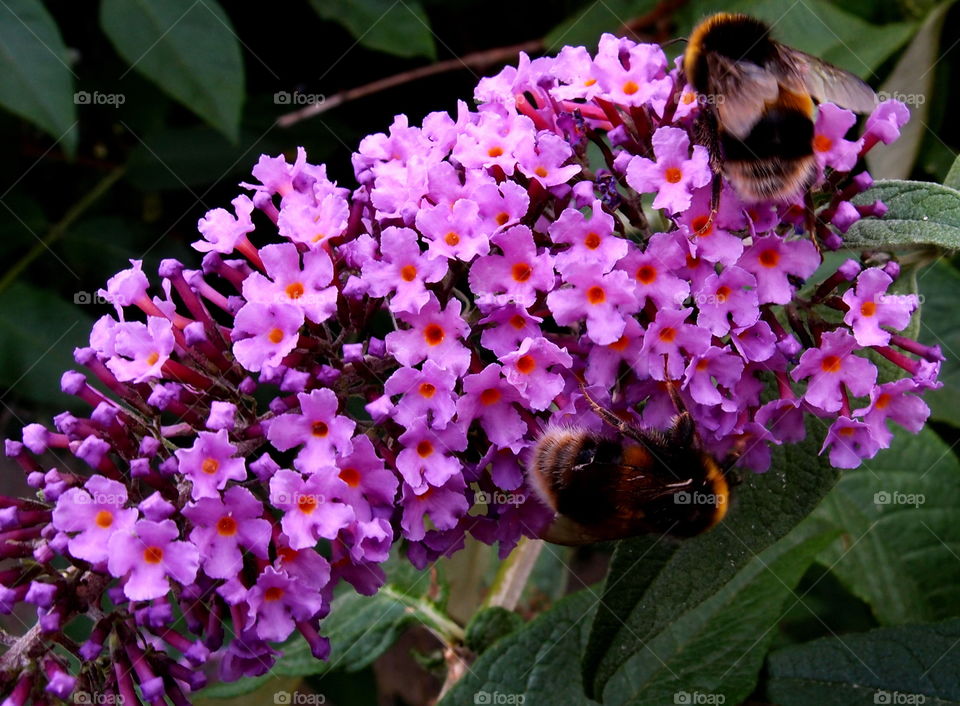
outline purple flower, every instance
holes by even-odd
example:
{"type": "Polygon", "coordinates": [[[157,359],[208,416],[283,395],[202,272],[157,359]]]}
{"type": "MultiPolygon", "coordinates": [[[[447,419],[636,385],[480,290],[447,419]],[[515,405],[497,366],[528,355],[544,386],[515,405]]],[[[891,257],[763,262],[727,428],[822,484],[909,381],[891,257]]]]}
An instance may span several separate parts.
{"type": "Polygon", "coordinates": [[[840,411],[843,402],[843,386],[847,387],[855,396],[868,395],[876,382],[877,369],[869,360],[852,354],[857,345],[853,336],[841,329],[823,334],[820,347],[806,350],[801,357],[798,366],[790,373],[794,380],[810,379],[803,397],[807,402],[828,413],[840,411]]]}
{"type": "Polygon", "coordinates": [[[300,474],[283,468],[272,477],[269,484],[271,505],[284,512],[281,522],[283,531],[289,539],[290,548],[301,549],[314,546],[319,538],[334,539],[341,529],[347,526],[354,520],[355,514],[350,506],[330,500],[328,496],[330,482],[320,474],[311,475],[304,479],[300,474]]]}
{"type": "Polygon", "coordinates": [[[454,391],[456,376],[450,371],[428,359],[424,364],[422,370],[406,367],[398,369],[384,384],[384,392],[389,396],[403,395],[394,408],[393,416],[396,421],[407,428],[421,424],[428,420],[431,427],[442,430],[452,419],[456,411],[454,391]]]}
{"type": "Polygon", "coordinates": [[[118,531],[129,532],[140,513],[134,508],[124,508],[128,498],[126,487],[120,482],[108,479],[100,475],[93,475],[83,484],[86,490],[71,487],[58,498],[52,516],[54,527],[63,532],[79,532],[70,537],[67,547],[72,556],[93,563],[101,563],[109,557],[107,548],[110,537],[118,531]]]}
{"type": "Polygon", "coordinates": [[[697,403],[707,405],[720,404],[723,400],[712,380],[727,388],[732,388],[741,378],[744,368],[744,361],[738,356],[731,353],[726,349],[711,345],[702,355],[696,357],[691,361],[684,374],[684,387],[697,403]]]}
{"type": "Polygon", "coordinates": [[[865,144],[871,144],[880,141],[888,145],[900,136],[900,128],[908,121],[910,116],[909,109],[902,103],[896,100],[887,100],[880,103],[866,120],[863,138],[865,144]]]}
{"type": "Polygon", "coordinates": [[[351,438],[357,423],[347,417],[336,413],[340,403],[331,389],[319,389],[297,395],[301,411],[280,415],[267,423],[267,436],[273,446],[282,452],[298,446],[304,446],[294,461],[298,470],[310,474],[335,467],[337,455],[350,454],[352,447],[351,438]]]}
{"type": "Polygon", "coordinates": [[[385,467],[383,460],[378,456],[369,437],[362,435],[354,438],[352,453],[338,459],[337,480],[331,486],[334,497],[353,507],[358,514],[365,510],[367,505],[392,509],[397,491],[398,483],[396,475],[385,467]]]}
{"type": "Polygon", "coordinates": [[[636,155],[627,166],[626,179],[630,186],[640,193],[657,193],[652,206],[657,209],[665,209],[672,213],[683,211],[691,205],[691,190],[707,185],[712,177],[709,165],[709,154],[703,145],[695,145],[690,156],[690,142],[686,131],[671,127],[661,127],[653,134],[652,143],[656,161],[636,155]]]}
{"type": "Polygon", "coordinates": [[[253,201],[248,196],[238,196],[231,202],[237,214],[235,218],[229,211],[222,208],[211,209],[198,223],[198,229],[205,239],[201,241],[196,241],[192,244],[195,249],[201,252],[215,251],[224,254],[232,253],[236,248],[239,240],[246,238],[246,234],[252,232],[254,228],[251,217],[254,206],[253,201]]]}
{"type": "Polygon", "coordinates": [[[502,359],[503,366],[502,371],[505,378],[521,395],[529,408],[538,411],[546,410],[565,386],[564,378],[554,366],[569,369],[573,363],[572,357],[563,349],[543,337],[524,339],[518,350],[506,355],[502,359]]]}
{"type": "Polygon", "coordinates": [[[189,542],[178,541],[179,531],[172,519],[159,522],[140,520],[130,529],[114,533],[108,543],[108,570],[114,577],[127,577],[122,590],[128,599],[139,601],[155,599],[166,595],[169,590],[169,576],[182,585],[193,584],[199,565],[199,554],[197,548],[189,542]]]}
{"type": "Polygon", "coordinates": [[[424,285],[440,281],[446,273],[448,268],[446,259],[430,257],[420,251],[417,232],[407,228],[399,228],[391,226],[382,231],[380,244],[383,260],[370,260],[364,263],[362,269],[362,279],[370,296],[381,297],[394,293],[390,303],[391,311],[417,314],[429,299],[429,294],[424,285]]]}
{"type": "Polygon", "coordinates": [[[536,300],[538,291],[545,292],[553,288],[555,280],[552,257],[535,247],[532,233],[527,226],[517,225],[493,237],[492,242],[499,247],[503,254],[493,254],[479,258],[471,265],[469,277],[470,289],[477,295],[478,303],[486,309],[511,302],[521,306],[531,306],[536,300]]]}
{"type": "Polygon", "coordinates": [[[466,376],[463,382],[464,395],[457,401],[458,422],[465,424],[478,420],[492,443],[501,448],[510,448],[515,451],[519,451],[526,445],[523,438],[527,430],[526,426],[512,403],[520,401],[521,397],[517,390],[501,375],[502,367],[493,363],[486,366],[480,373],[466,376]]]}
{"type": "Polygon", "coordinates": [[[431,429],[423,424],[411,428],[398,438],[404,448],[397,454],[396,466],[406,484],[416,492],[425,492],[427,486],[442,486],[452,477],[459,475],[462,466],[455,453],[466,449],[467,441],[463,428],[458,425],[451,425],[442,430],[431,429]]]}
{"type": "Polygon", "coordinates": [[[922,391],[922,386],[908,377],[879,385],[870,392],[870,403],[868,407],[854,411],[853,417],[862,417],[863,421],[872,427],[874,437],[885,448],[889,446],[893,436],[886,424],[886,420],[890,419],[913,433],[919,433],[930,414],[930,410],[926,403],[916,394],[922,391]]]}
{"type": "Polygon", "coordinates": [[[238,361],[246,369],[253,372],[258,372],[265,366],[276,366],[295,348],[298,342],[300,328],[305,320],[302,308],[286,303],[267,304],[251,302],[243,306],[236,316],[232,337],[234,341],[233,351],[238,361]]]}
{"type": "Polygon", "coordinates": [[[715,336],[725,336],[731,328],[731,320],[736,327],[741,328],[751,326],[759,319],[758,297],[755,289],[757,280],[748,272],[738,267],[727,267],[718,275],[710,275],[696,294],[694,300],[699,310],[697,324],[707,329],[715,336]]]}
{"type": "Polygon", "coordinates": [[[212,578],[226,579],[238,575],[243,567],[241,548],[262,559],[267,559],[267,547],[271,537],[271,526],[269,522],[261,518],[263,511],[262,505],[249,490],[239,486],[233,486],[226,491],[222,500],[218,497],[205,497],[184,507],[182,513],[195,525],[188,538],[198,547],[204,572],[212,578]]]}
{"type": "Polygon", "coordinates": [[[175,451],[179,472],[192,481],[191,496],[195,499],[206,497],[219,498],[219,491],[223,489],[229,480],[244,481],[247,476],[244,459],[235,457],[238,448],[230,443],[225,429],[214,432],[200,431],[193,445],[188,449],[179,449],[175,451]]]}
{"type": "Polygon", "coordinates": [[[891,333],[879,327],[888,326],[900,331],[909,325],[912,313],[917,308],[918,302],[915,295],[894,295],[885,293],[894,280],[881,269],[875,267],[864,270],[857,278],[855,288],[848,289],[843,296],[843,302],[850,308],[844,316],[844,322],[851,327],[858,344],[862,346],[886,345],[890,342],[891,333]]]}
{"type": "Polygon", "coordinates": [[[491,311],[490,315],[478,321],[485,326],[481,334],[481,345],[498,356],[514,351],[524,338],[541,336],[540,324],[543,319],[531,315],[525,308],[509,304],[491,311]]]}
{"type": "Polygon", "coordinates": [[[431,257],[443,259],[457,259],[469,262],[479,255],[488,254],[490,246],[489,233],[480,230],[479,205],[470,199],[461,199],[451,206],[444,203],[419,211],[416,218],[417,227],[429,241],[428,252],[431,257]]]}
{"type": "Polygon", "coordinates": [[[612,343],[622,335],[625,325],[625,316],[636,310],[637,306],[635,291],[627,274],[619,269],[604,275],[594,268],[571,265],[563,277],[573,287],[554,290],[547,297],[547,303],[557,324],[563,326],[570,325],[585,318],[587,333],[591,340],[600,345],[612,343]]]}
{"type": "Polygon", "coordinates": [[[830,427],[820,452],[821,454],[830,449],[829,458],[833,467],[846,469],[858,467],[863,459],[870,459],[879,451],[880,445],[874,435],[874,429],[868,424],[841,415],[830,427]]]}
{"type": "Polygon", "coordinates": [[[106,365],[120,381],[144,382],[161,376],[161,368],[169,358],[174,346],[174,339],[171,322],[163,318],[150,316],[146,324],[138,322],[119,322],[112,329],[113,336],[112,351],[114,356],[107,360],[106,365]]]}
{"type": "Polygon", "coordinates": [[[850,171],[855,166],[863,140],[849,141],[843,138],[856,121],[854,112],[840,108],[832,103],[823,103],[819,105],[813,144],[815,156],[820,167],[828,166],[840,171],[850,171]]]}
{"type": "Polygon", "coordinates": [[[772,235],[756,239],[753,245],[744,252],[737,264],[741,268],[753,274],[756,278],[759,303],[787,304],[791,301],[794,289],[788,279],[789,274],[804,279],[811,276],[820,264],[820,258],[813,243],[808,239],[793,241],[786,241],[777,236],[772,235]]]}
{"type": "Polygon", "coordinates": [[[581,171],[581,166],[577,164],[564,165],[574,155],[571,147],[564,139],[550,132],[542,131],[537,134],[536,144],[520,143],[517,153],[519,170],[530,179],[538,181],[545,187],[552,187],[566,182],[581,171]]]}
{"type": "Polygon", "coordinates": [[[418,494],[409,486],[404,483],[402,497],[403,512],[401,522],[405,537],[413,542],[424,538],[425,532],[424,516],[428,514],[432,523],[438,530],[449,529],[455,526],[461,516],[469,509],[470,505],[464,494],[465,484],[461,476],[453,476],[443,487],[429,487],[425,492],[418,494]]]}
{"type": "Polygon", "coordinates": [[[604,272],[610,271],[613,265],[627,254],[628,245],[626,240],[614,234],[612,216],[604,211],[599,200],[594,200],[591,207],[591,214],[588,219],[580,210],[567,207],[549,227],[549,233],[554,243],[571,246],[557,255],[557,268],[565,270],[571,265],[579,264],[593,266],[604,272]]]}
{"type": "Polygon", "coordinates": [[[693,311],[688,308],[680,310],[660,310],[645,333],[641,353],[641,359],[646,361],[650,377],[656,380],[676,380],[682,377],[686,368],[685,357],[705,354],[710,344],[710,336],[709,332],[692,324],[684,323],[693,311]]]}
{"type": "Polygon", "coordinates": [[[458,299],[450,299],[443,311],[435,295],[431,293],[430,298],[418,314],[400,313],[398,317],[413,328],[390,332],[385,339],[388,353],[392,355],[403,365],[413,366],[426,359],[430,360],[460,376],[466,371],[470,360],[470,352],[459,340],[469,332],[469,326],[461,316],[461,305],[458,299]]]}
{"type": "Polygon", "coordinates": [[[324,604],[322,597],[308,585],[268,566],[247,593],[248,616],[246,629],[254,629],[260,639],[278,642],[286,639],[294,629],[296,621],[308,620],[322,609],[324,604]]]}
{"type": "Polygon", "coordinates": [[[687,256],[672,234],[658,233],[652,236],[645,251],[633,250],[618,263],[617,267],[628,273],[633,279],[639,307],[649,301],[657,308],[679,308],[690,294],[690,284],[672,273],[685,265],[687,256]]]}
{"type": "Polygon", "coordinates": [[[337,293],[336,286],[330,286],[333,274],[333,266],[328,254],[321,249],[309,251],[303,255],[303,266],[301,270],[300,256],[295,245],[289,243],[266,245],[259,252],[268,276],[255,272],[245,279],[243,285],[243,295],[249,301],[264,304],[279,303],[288,304],[300,309],[305,318],[315,323],[320,323],[331,317],[336,311],[337,293]]]}

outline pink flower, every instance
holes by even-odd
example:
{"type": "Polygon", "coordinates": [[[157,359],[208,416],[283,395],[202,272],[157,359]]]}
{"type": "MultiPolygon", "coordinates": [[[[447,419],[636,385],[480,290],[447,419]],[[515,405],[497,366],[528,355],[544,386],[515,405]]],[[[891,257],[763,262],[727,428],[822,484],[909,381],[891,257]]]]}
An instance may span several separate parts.
{"type": "Polygon", "coordinates": [[[829,457],[831,465],[837,468],[849,469],[858,467],[863,459],[873,458],[880,449],[880,445],[874,435],[874,429],[868,424],[842,416],[837,419],[830,427],[820,452],[821,454],[830,449],[829,457]]]}
{"type": "Polygon", "coordinates": [[[243,281],[243,295],[249,301],[268,305],[277,302],[291,305],[301,310],[305,318],[315,323],[320,323],[328,319],[336,312],[337,298],[337,288],[331,285],[333,274],[333,266],[328,254],[322,250],[309,251],[304,254],[302,269],[300,263],[300,255],[295,245],[288,243],[267,245],[259,251],[267,276],[254,272],[243,281]]]}
{"type": "Polygon", "coordinates": [[[127,578],[122,588],[126,597],[135,601],[145,601],[163,597],[169,590],[168,576],[184,586],[193,583],[199,567],[199,552],[192,543],[177,540],[179,532],[175,523],[168,519],[160,522],[139,519],[132,529],[112,534],[108,543],[108,570],[112,576],[127,578]]]}
{"type": "Polygon", "coordinates": [[[283,451],[303,445],[294,462],[297,469],[304,473],[313,474],[326,469],[334,469],[338,455],[351,453],[352,447],[352,435],[357,423],[347,417],[337,414],[339,400],[331,389],[315,389],[308,393],[302,392],[297,395],[301,411],[279,415],[266,423],[267,437],[276,449],[283,451]]]}
{"type": "Polygon", "coordinates": [[[165,318],[149,316],[146,324],[134,321],[117,323],[112,330],[114,356],[107,361],[107,366],[120,381],[143,382],[155,378],[161,377],[161,368],[169,358],[175,344],[171,322],[165,318]]]}
{"type": "Polygon", "coordinates": [[[249,197],[243,195],[235,198],[232,203],[237,214],[235,218],[229,211],[222,208],[211,209],[198,223],[198,229],[205,239],[193,242],[192,247],[201,252],[208,252],[213,251],[225,254],[230,254],[235,250],[239,241],[246,238],[246,234],[252,232],[254,228],[251,217],[254,205],[249,197]]]}
{"type": "Polygon", "coordinates": [[[820,258],[813,243],[808,239],[789,241],[774,235],[764,237],[757,238],[752,246],[744,252],[737,265],[756,277],[759,303],[787,304],[791,301],[794,290],[788,279],[788,274],[804,279],[809,278],[819,266],[820,258]]]}
{"type": "Polygon", "coordinates": [[[262,559],[267,559],[267,549],[271,536],[271,523],[261,518],[263,511],[262,505],[249,490],[240,486],[232,486],[225,493],[222,500],[219,496],[202,498],[185,506],[182,513],[195,525],[190,534],[190,541],[198,547],[204,572],[210,577],[226,579],[238,575],[243,567],[242,548],[262,559]]]}
{"type": "Polygon", "coordinates": [[[853,112],[841,108],[831,103],[819,104],[813,144],[815,156],[820,167],[828,166],[840,171],[850,171],[856,164],[863,142],[862,138],[856,141],[849,141],[843,138],[856,121],[856,117],[853,112]]]}
{"type": "Polygon", "coordinates": [[[394,293],[389,305],[392,311],[417,314],[430,297],[424,285],[440,281],[448,270],[446,259],[430,257],[420,251],[418,234],[411,229],[390,226],[381,233],[380,246],[383,260],[369,260],[363,263],[361,278],[370,296],[381,297],[394,293]]]}
{"type": "Polygon", "coordinates": [[[501,249],[502,255],[494,254],[478,258],[471,267],[469,277],[470,288],[477,295],[478,303],[486,310],[509,302],[524,306],[531,306],[536,300],[538,291],[548,291],[553,288],[555,280],[552,257],[535,247],[532,234],[528,226],[518,225],[495,236],[491,241],[501,249]]]}
{"type": "Polygon", "coordinates": [[[891,334],[880,326],[888,326],[900,331],[909,325],[913,311],[917,308],[918,303],[916,295],[895,295],[886,293],[893,280],[879,267],[865,269],[857,278],[855,288],[848,289],[843,296],[843,302],[850,308],[844,316],[844,322],[851,327],[858,344],[862,346],[885,345],[889,343],[891,334]]]}
{"type": "Polygon", "coordinates": [[[502,371],[505,378],[523,397],[529,408],[538,411],[546,410],[565,386],[564,377],[556,368],[568,369],[572,366],[573,360],[566,350],[559,347],[545,338],[526,338],[517,350],[502,357],[502,371]]]}
{"type": "Polygon", "coordinates": [[[286,303],[267,304],[255,302],[249,302],[242,307],[235,317],[234,328],[231,337],[234,341],[233,350],[238,362],[247,370],[257,372],[266,366],[277,366],[298,344],[300,328],[305,320],[302,308],[286,303]]]}
{"type": "Polygon", "coordinates": [[[235,457],[238,448],[230,443],[225,429],[216,432],[198,431],[197,439],[189,449],[179,449],[174,452],[178,462],[178,470],[192,481],[191,496],[195,499],[206,497],[219,498],[219,491],[223,489],[229,480],[244,481],[247,476],[244,459],[235,457]]]}
{"type": "Polygon", "coordinates": [[[502,376],[502,367],[491,362],[480,373],[466,376],[463,383],[464,394],[457,402],[458,420],[463,424],[469,424],[478,420],[492,443],[501,448],[509,448],[518,453],[525,445],[524,437],[527,429],[513,403],[520,401],[521,397],[517,390],[502,376]]]}
{"type": "Polygon", "coordinates": [[[95,474],[89,478],[84,485],[85,490],[77,487],[70,488],[59,497],[52,514],[53,526],[62,532],[79,532],[70,537],[67,547],[72,556],[93,563],[105,562],[109,555],[107,548],[110,537],[118,531],[129,532],[138,516],[136,508],[123,508],[127,501],[127,488],[121,483],[95,474]]]}
{"type": "Polygon", "coordinates": [[[709,165],[709,156],[706,148],[696,144],[690,157],[690,140],[685,130],[672,127],[659,127],[651,138],[656,161],[640,156],[634,156],[627,167],[626,178],[630,186],[640,193],[657,193],[652,207],[665,209],[672,213],[683,211],[691,205],[691,190],[708,184],[712,177],[709,165]]]}
{"type": "Polygon", "coordinates": [[[802,355],[799,363],[790,376],[797,381],[810,377],[803,399],[827,413],[840,411],[843,401],[842,387],[846,386],[856,396],[868,395],[876,382],[877,369],[871,362],[852,353],[857,346],[854,336],[841,329],[823,334],[820,347],[806,350],[802,355]]]}
{"type": "Polygon", "coordinates": [[[454,387],[456,382],[456,377],[453,372],[441,367],[431,360],[427,360],[424,364],[422,370],[406,367],[396,370],[384,384],[384,392],[389,396],[403,395],[394,408],[393,417],[398,423],[408,428],[428,422],[430,426],[436,429],[444,429],[452,419],[456,411],[454,387]]]}
{"type": "Polygon", "coordinates": [[[594,266],[607,273],[617,262],[627,254],[628,245],[626,240],[613,233],[613,217],[603,211],[600,200],[593,200],[590,218],[585,217],[580,210],[567,207],[549,227],[550,238],[557,244],[569,244],[569,248],[559,253],[557,257],[557,268],[565,270],[571,265],[577,264],[594,266]]]}
{"type": "Polygon", "coordinates": [[[469,331],[469,326],[460,315],[462,303],[453,297],[449,300],[445,309],[441,310],[440,303],[432,292],[428,301],[417,315],[404,312],[397,315],[399,319],[410,325],[410,329],[391,332],[385,337],[387,352],[395,357],[400,364],[410,366],[415,365],[426,359],[430,360],[460,376],[466,371],[470,360],[470,352],[460,341],[469,331]]]}
{"type": "Polygon", "coordinates": [[[597,344],[604,345],[616,341],[622,334],[626,324],[625,317],[635,311],[637,307],[635,291],[627,274],[619,269],[603,275],[594,268],[571,266],[563,278],[573,287],[554,290],[547,297],[547,303],[558,326],[567,326],[585,318],[588,337],[597,344]]]}
{"type": "Polygon", "coordinates": [[[283,468],[270,479],[270,501],[273,506],[284,512],[281,522],[283,531],[289,539],[290,547],[294,549],[302,549],[315,546],[319,538],[334,539],[342,528],[347,527],[355,518],[354,509],[340,502],[331,501],[328,494],[331,481],[316,473],[304,479],[300,474],[283,468]]]}

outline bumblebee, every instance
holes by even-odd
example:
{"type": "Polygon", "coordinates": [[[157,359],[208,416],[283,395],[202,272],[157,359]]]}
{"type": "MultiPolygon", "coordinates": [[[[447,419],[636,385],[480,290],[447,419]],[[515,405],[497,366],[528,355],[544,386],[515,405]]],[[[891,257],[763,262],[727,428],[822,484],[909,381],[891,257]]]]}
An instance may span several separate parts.
{"type": "MultiPolygon", "coordinates": [[[[709,148],[714,175],[724,175],[745,202],[789,201],[809,190],[818,174],[814,151],[814,101],[828,101],[859,113],[870,112],[878,101],[873,90],[858,77],[799,50],[790,48],[771,39],[768,24],[743,14],[718,13],[704,20],[692,31],[683,60],[683,69],[702,107],[697,128],[698,140],[709,148]]],[[[719,199],[719,177],[714,180],[714,207],[719,199]]]]}
{"type": "Polygon", "coordinates": [[[720,522],[727,513],[731,491],[725,472],[713,457],[700,449],[693,421],[688,412],[682,412],[676,417],[670,430],[664,433],[640,429],[599,405],[586,395],[598,416],[618,433],[615,439],[582,428],[554,427],[546,429],[534,446],[527,468],[529,482],[544,502],[556,512],[556,518],[540,537],[555,544],[578,545],[651,533],[688,537],[705,532],[720,522]]]}

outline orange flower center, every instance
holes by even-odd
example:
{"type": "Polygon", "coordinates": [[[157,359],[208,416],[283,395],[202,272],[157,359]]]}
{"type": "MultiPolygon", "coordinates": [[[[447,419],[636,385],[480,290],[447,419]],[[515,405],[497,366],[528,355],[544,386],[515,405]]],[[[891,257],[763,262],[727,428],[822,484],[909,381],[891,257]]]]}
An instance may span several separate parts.
{"type": "Polygon", "coordinates": [[[496,223],[501,226],[508,222],[509,218],[509,214],[506,212],[502,212],[497,214],[495,218],[496,223]]]}
{"type": "Polygon", "coordinates": [[[824,135],[816,135],[813,142],[814,148],[819,152],[827,152],[833,147],[833,141],[828,137],[824,135]]]}
{"type": "Polygon", "coordinates": [[[689,105],[691,103],[695,100],[695,96],[692,92],[688,92],[683,95],[681,100],[683,104],[689,105]]]}
{"type": "Polygon", "coordinates": [[[589,232],[584,240],[584,244],[588,249],[593,250],[597,249],[601,243],[601,238],[598,233],[594,232],[589,232]]]}
{"type": "Polygon", "coordinates": [[[425,327],[424,332],[424,337],[429,346],[436,346],[443,342],[445,335],[443,328],[437,324],[433,323],[425,327]]]}
{"type": "Polygon", "coordinates": [[[201,467],[202,472],[209,475],[213,475],[218,471],[220,463],[216,458],[208,457],[202,462],[201,467]]]}
{"type": "Polygon", "coordinates": [[[289,298],[294,299],[298,299],[303,295],[305,290],[303,284],[298,282],[296,282],[288,285],[285,290],[289,298]]]}
{"type": "Polygon", "coordinates": [[[665,180],[669,183],[677,183],[681,181],[682,177],[682,172],[679,168],[675,167],[668,167],[664,173],[665,180]]]}
{"type": "Polygon", "coordinates": [[[99,510],[95,516],[94,521],[97,526],[103,529],[106,529],[112,526],[113,522],[113,515],[110,511],[104,510],[99,510]]]}
{"type": "Polygon", "coordinates": [[[152,352],[146,359],[147,364],[151,366],[157,363],[160,357],[158,352],[152,352]]]}
{"type": "Polygon", "coordinates": [[[422,458],[426,458],[433,454],[434,448],[431,442],[427,440],[422,440],[417,444],[416,449],[417,454],[422,458]]]}
{"type": "Polygon", "coordinates": [[[492,158],[496,158],[502,156],[504,152],[500,146],[492,146],[488,151],[488,156],[492,158]]]}
{"type": "Polygon", "coordinates": [[[709,361],[705,358],[699,360],[696,366],[696,370],[702,372],[706,370],[709,366],[709,361]]]}
{"type": "Polygon", "coordinates": [[[359,472],[353,468],[345,468],[340,471],[339,478],[352,488],[356,488],[360,483],[361,477],[359,472]]]}
{"type": "Polygon", "coordinates": [[[839,432],[840,435],[847,437],[853,436],[856,431],[854,427],[843,427],[839,432]]]}
{"type": "Polygon", "coordinates": [[[774,249],[767,249],[760,253],[759,258],[760,264],[768,268],[773,268],[777,266],[779,262],[780,256],[779,252],[774,249]]]}
{"type": "Polygon", "coordinates": [[[523,316],[519,314],[514,314],[509,321],[511,326],[518,330],[522,329],[525,325],[526,321],[523,316]]]}
{"type": "Polygon", "coordinates": [[[452,247],[458,245],[460,241],[460,237],[456,232],[450,231],[445,235],[444,240],[448,245],[452,247]]]}
{"type": "Polygon", "coordinates": [[[538,166],[533,172],[540,178],[544,178],[549,174],[546,168],[542,166],[538,166]]]}
{"type": "Polygon", "coordinates": [[[887,407],[891,400],[891,396],[887,393],[882,393],[877,399],[875,406],[878,409],[883,409],[887,407]]]}
{"type": "Polygon", "coordinates": [[[278,344],[283,340],[284,336],[283,331],[278,328],[274,328],[268,333],[268,338],[271,343],[278,344]]]}
{"type": "Polygon", "coordinates": [[[616,351],[621,352],[626,348],[629,343],[630,339],[625,333],[616,341],[608,345],[610,348],[616,351]]]}
{"type": "Polygon", "coordinates": [[[530,265],[526,263],[515,263],[511,270],[513,279],[518,282],[524,282],[528,280],[532,274],[532,269],[530,265]]]}
{"type": "Polygon", "coordinates": [[[536,369],[536,361],[531,355],[524,355],[517,361],[516,366],[519,371],[524,374],[530,374],[536,369]]]}
{"type": "Polygon", "coordinates": [[[308,515],[313,513],[317,506],[317,500],[313,495],[307,494],[303,494],[298,496],[297,506],[300,512],[308,515]]]}
{"type": "Polygon", "coordinates": [[[163,560],[164,554],[162,547],[150,546],[144,550],[143,555],[144,561],[149,564],[158,564],[163,560]]]}
{"type": "Polygon", "coordinates": [[[841,359],[835,355],[828,355],[823,358],[821,362],[821,367],[824,372],[833,373],[839,372],[841,368],[841,359]]]}
{"type": "Polygon", "coordinates": [[[633,95],[640,89],[637,83],[633,81],[627,81],[622,88],[624,94],[629,95],[633,95]]]}
{"type": "Polygon", "coordinates": [[[691,225],[696,235],[700,237],[706,237],[713,233],[713,224],[707,215],[700,215],[692,220],[691,225]],[[708,226],[706,225],[710,222],[708,226]]]}
{"type": "Polygon", "coordinates": [[[321,421],[317,421],[312,423],[311,428],[311,432],[313,436],[320,438],[326,437],[329,432],[329,427],[325,422],[321,421]]]}
{"type": "Polygon", "coordinates": [[[586,293],[586,297],[589,303],[595,305],[603,303],[606,298],[604,289],[601,287],[596,285],[589,288],[586,293]]]}
{"type": "Polygon", "coordinates": [[[436,391],[436,387],[432,384],[428,382],[420,383],[418,390],[420,395],[425,398],[429,399],[433,397],[436,391]]]}
{"type": "Polygon", "coordinates": [[[669,343],[673,342],[676,337],[677,331],[672,327],[665,327],[660,331],[659,335],[659,339],[665,343],[669,343]]]}
{"type": "Polygon", "coordinates": [[[876,303],[872,301],[868,301],[861,304],[860,311],[862,316],[866,317],[870,317],[876,314],[876,303]]]}
{"type": "Polygon", "coordinates": [[[218,534],[222,536],[232,536],[236,534],[237,530],[237,522],[232,517],[224,516],[219,519],[216,526],[218,534]]]}
{"type": "Polygon", "coordinates": [[[642,283],[648,285],[655,281],[657,277],[657,269],[651,265],[643,265],[636,271],[636,279],[642,283]]]}
{"type": "Polygon", "coordinates": [[[586,80],[585,80],[583,85],[588,87],[593,85],[597,82],[595,78],[590,78],[586,80]]]}
{"type": "Polygon", "coordinates": [[[488,406],[497,403],[501,398],[501,393],[499,389],[494,388],[490,388],[483,391],[480,395],[480,401],[483,405],[488,406]]]}
{"type": "Polygon", "coordinates": [[[725,302],[731,293],[730,287],[724,286],[719,287],[716,291],[716,297],[719,302],[725,302]]]}
{"type": "Polygon", "coordinates": [[[264,593],[264,600],[270,602],[274,602],[281,599],[284,594],[284,590],[279,587],[268,587],[264,593]]]}
{"type": "Polygon", "coordinates": [[[401,277],[404,281],[409,282],[413,281],[416,277],[417,273],[416,267],[412,265],[406,265],[400,269],[400,273],[401,277]]]}
{"type": "Polygon", "coordinates": [[[299,552],[289,547],[280,547],[277,551],[277,555],[279,559],[284,562],[288,562],[293,560],[297,558],[299,552]]]}

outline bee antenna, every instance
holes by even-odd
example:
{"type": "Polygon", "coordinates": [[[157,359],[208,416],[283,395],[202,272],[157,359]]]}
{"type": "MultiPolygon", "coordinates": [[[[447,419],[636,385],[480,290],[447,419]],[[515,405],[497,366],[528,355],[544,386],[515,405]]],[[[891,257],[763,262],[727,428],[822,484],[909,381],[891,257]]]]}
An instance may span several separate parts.
{"type": "Polygon", "coordinates": [[[587,391],[586,386],[581,382],[580,386],[581,392],[590,405],[593,410],[602,421],[619,431],[623,432],[627,426],[625,422],[610,411],[604,408],[593,399],[587,391]]]}
{"type": "Polygon", "coordinates": [[[688,38],[682,37],[678,37],[661,43],[661,47],[667,47],[679,42],[683,42],[685,43],[689,41],[688,38]]]}

